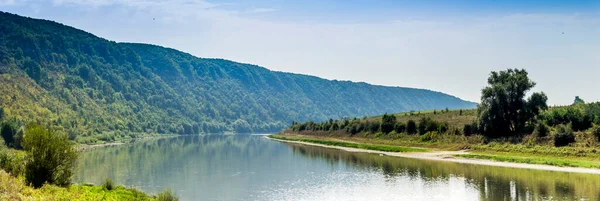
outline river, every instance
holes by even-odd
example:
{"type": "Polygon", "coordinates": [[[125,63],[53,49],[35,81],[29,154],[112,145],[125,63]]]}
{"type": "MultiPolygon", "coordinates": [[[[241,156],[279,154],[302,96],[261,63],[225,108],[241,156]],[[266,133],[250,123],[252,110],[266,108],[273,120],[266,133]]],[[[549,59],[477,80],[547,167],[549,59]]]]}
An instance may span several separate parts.
{"type": "Polygon", "coordinates": [[[354,153],[333,149],[273,141],[259,135],[204,135],[142,140],[118,146],[95,148],[81,152],[74,178],[75,182],[100,184],[106,178],[112,178],[116,183],[128,186],[133,186],[149,193],[156,193],[166,188],[170,188],[183,200],[323,200],[445,200],[593,200],[600,199],[600,175],[519,169],[400,158],[364,153],[354,153]]]}

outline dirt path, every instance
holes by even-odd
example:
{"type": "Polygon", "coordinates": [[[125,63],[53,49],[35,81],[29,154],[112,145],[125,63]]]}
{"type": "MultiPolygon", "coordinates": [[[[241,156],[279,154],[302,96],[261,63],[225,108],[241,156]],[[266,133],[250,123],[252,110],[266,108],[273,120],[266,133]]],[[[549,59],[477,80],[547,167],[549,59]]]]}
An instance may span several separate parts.
{"type": "Polygon", "coordinates": [[[418,159],[440,161],[454,162],[458,163],[482,165],[495,166],[501,167],[516,168],[531,169],[551,171],[581,173],[596,174],[600,174],[600,169],[569,167],[562,167],[546,165],[533,164],[517,163],[493,161],[489,160],[460,158],[455,157],[452,155],[469,154],[469,151],[446,151],[420,152],[410,152],[406,153],[369,150],[354,148],[343,147],[296,141],[284,140],[269,138],[267,139],[289,143],[303,144],[306,145],[322,147],[337,149],[350,152],[356,152],[371,153],[390,156],[418,159]]]}

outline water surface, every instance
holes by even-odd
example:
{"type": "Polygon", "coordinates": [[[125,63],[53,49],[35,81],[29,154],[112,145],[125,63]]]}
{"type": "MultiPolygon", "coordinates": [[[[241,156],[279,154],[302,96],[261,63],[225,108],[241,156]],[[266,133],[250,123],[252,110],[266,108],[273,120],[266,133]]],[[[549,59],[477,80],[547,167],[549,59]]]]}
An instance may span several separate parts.
{"type": "Polygon", "coordinates": [[[363,153],[353,153],[332,149],[271,141],[261,136],[237,135],[208,135],[206,136],[188,136],[160,139],[146,140],[119,146],[96,148],[81,153],[74,181],[99,184],[106,178],[112,178],[115,182],[128,186],[134,186],[147,192],[154,193],[166,188],[172,188],[182,200],[443,200],[567,200],[579,199],[594,200],[600,198],[600,175],[594,175],[507,168],[422,160],[400,158],[363,153]]]}

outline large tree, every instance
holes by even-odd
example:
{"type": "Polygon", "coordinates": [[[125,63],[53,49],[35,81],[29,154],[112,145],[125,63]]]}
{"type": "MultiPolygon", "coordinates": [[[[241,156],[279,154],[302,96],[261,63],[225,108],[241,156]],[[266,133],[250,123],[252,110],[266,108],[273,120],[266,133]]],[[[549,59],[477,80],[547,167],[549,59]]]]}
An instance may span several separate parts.
{"type": "Polygon", "coordinates": [[[482,91],[481,102],[478,107],[478,117],[479,125],[486,136],[493,137],[500,137],[518,134],[523,131],[526,125],[531,122],[540,111],[547,109],[547,96],[542,92],[533,93],[526,101],[525,97],[527,92],[537,84],[529,79],[527,71],[523,69],[509,69],[505,71],[492,72],[488,80],[488,85],[482,91]]]}

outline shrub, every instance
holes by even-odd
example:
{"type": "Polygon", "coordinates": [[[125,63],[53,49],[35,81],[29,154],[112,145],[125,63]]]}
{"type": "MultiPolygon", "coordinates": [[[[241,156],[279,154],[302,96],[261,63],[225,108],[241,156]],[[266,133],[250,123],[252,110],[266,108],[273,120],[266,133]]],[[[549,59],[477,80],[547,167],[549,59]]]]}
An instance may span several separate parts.
{"type": "Polygon", "coordinates": [[[592,128],[592,133],[596,138],[596,139],[600,141],[600,125],[598,126],[596,126],[592,128]]]}
{"type": "Polygon", "coordinates": [[[9,120],[5,121],[1,124],[1,128],[0,133],[5,142],[6,146],[14,148],[20,148],[20,136],[18,136],[19,132],[19,127],[18,123],[16,119],[12,119],[14,120],[9,120]]]}
{"type": "Polygon", "coordinates": [[[380,131],[386,134],[394,130],[394,127],[396,123],[396,116],[392,114],[393,115],[387,115],[387,113],[383,115],[382,120],[380,126],[380,131]]]}
{"type": "Polygon", "coordinates": [[[407,126],[403,123],[402,122],[398,122],[394,127],[395,132],[398,133],[402,133],[406,131],[407,130],[407,126]]]}
{"type": "Polygon", "coordinates": [[[575,142],[575,137],[572,130],[570,125],[566,125],[562,124],[558,126],[556,131],[554,135],[554,144],[556,147],[565,146],[573,142],[575,142]]]}
{"type": "Polygon", "coordinates": [[[36,124],[32,124],[27,127],[23,140],[23,147],[27,152],[27,162],[25,170],[25,177],[26,181],[35,187],[40,187],[45,183],[55,184],[61,186],[69,185],[73,172],[75,161],[77,157],[76,150],[68,140],[67,135],[56,133],[36,124]]]}
{"type": "Polygon", "coordinates": [[[2,169],[14,176],[16,177],[22,173],[25,166],[25,155],[22,151],[18,151],[10,150],[6,147],[4,145],[0,145],[0,169],[2,169]]]}
{"type": "Polygon", "coordinates": [[[116,187],[114,183],[111,179],[107,178],[106,178],[102,184],[102,188],[106,190],[110,190],[108,191],[115,189],[115,187],[116,187]]]}
{"type": "Polygon", "coordinates": [[[430,141],[434,139],[436,136],[437,138],[438,133],[435,131],[431,131],[433,132],[428,132],[425,134],[421,136],[420,140],[424,142],[430,141]]]}
{"type": "Polygon", "coordinates": [[[471,136],[472,134],[472,130],[473,130],[471,125],[469,124],[465,124],[463,127],[463,132],[464,136],[471,136]]]}
{"type": "Polygon", "coordinates": [[[157,195],[157,200],[160,201],[178,201],[179,199],[171,189],[167,189],[161,192],[157,195]]]}
{"type": "Polygon", "coordinates": [[[545,137],[547,136],[550,131],[550,129],[545,123],[541,123],[536,124],[535,128],[533,132],[534,136],[538,138],[545,137]]]}
{"type": "Polygon", "coordinates": [[[434,131],[438,131],[439,133],[439,126],[438,128],[439,123],[434,120],[430,118],[422,118],[419,120],[418,129],[419,134],[423,134],[422,135],[428,132],[434,131]]]}
{"type": "Polygon", "coordinates": [[[410,120],[407,122],[406,129],[407,133],[409,134],[413,134],[417,133],[417,129],[416,122],[414,120],[410,120]]]}

